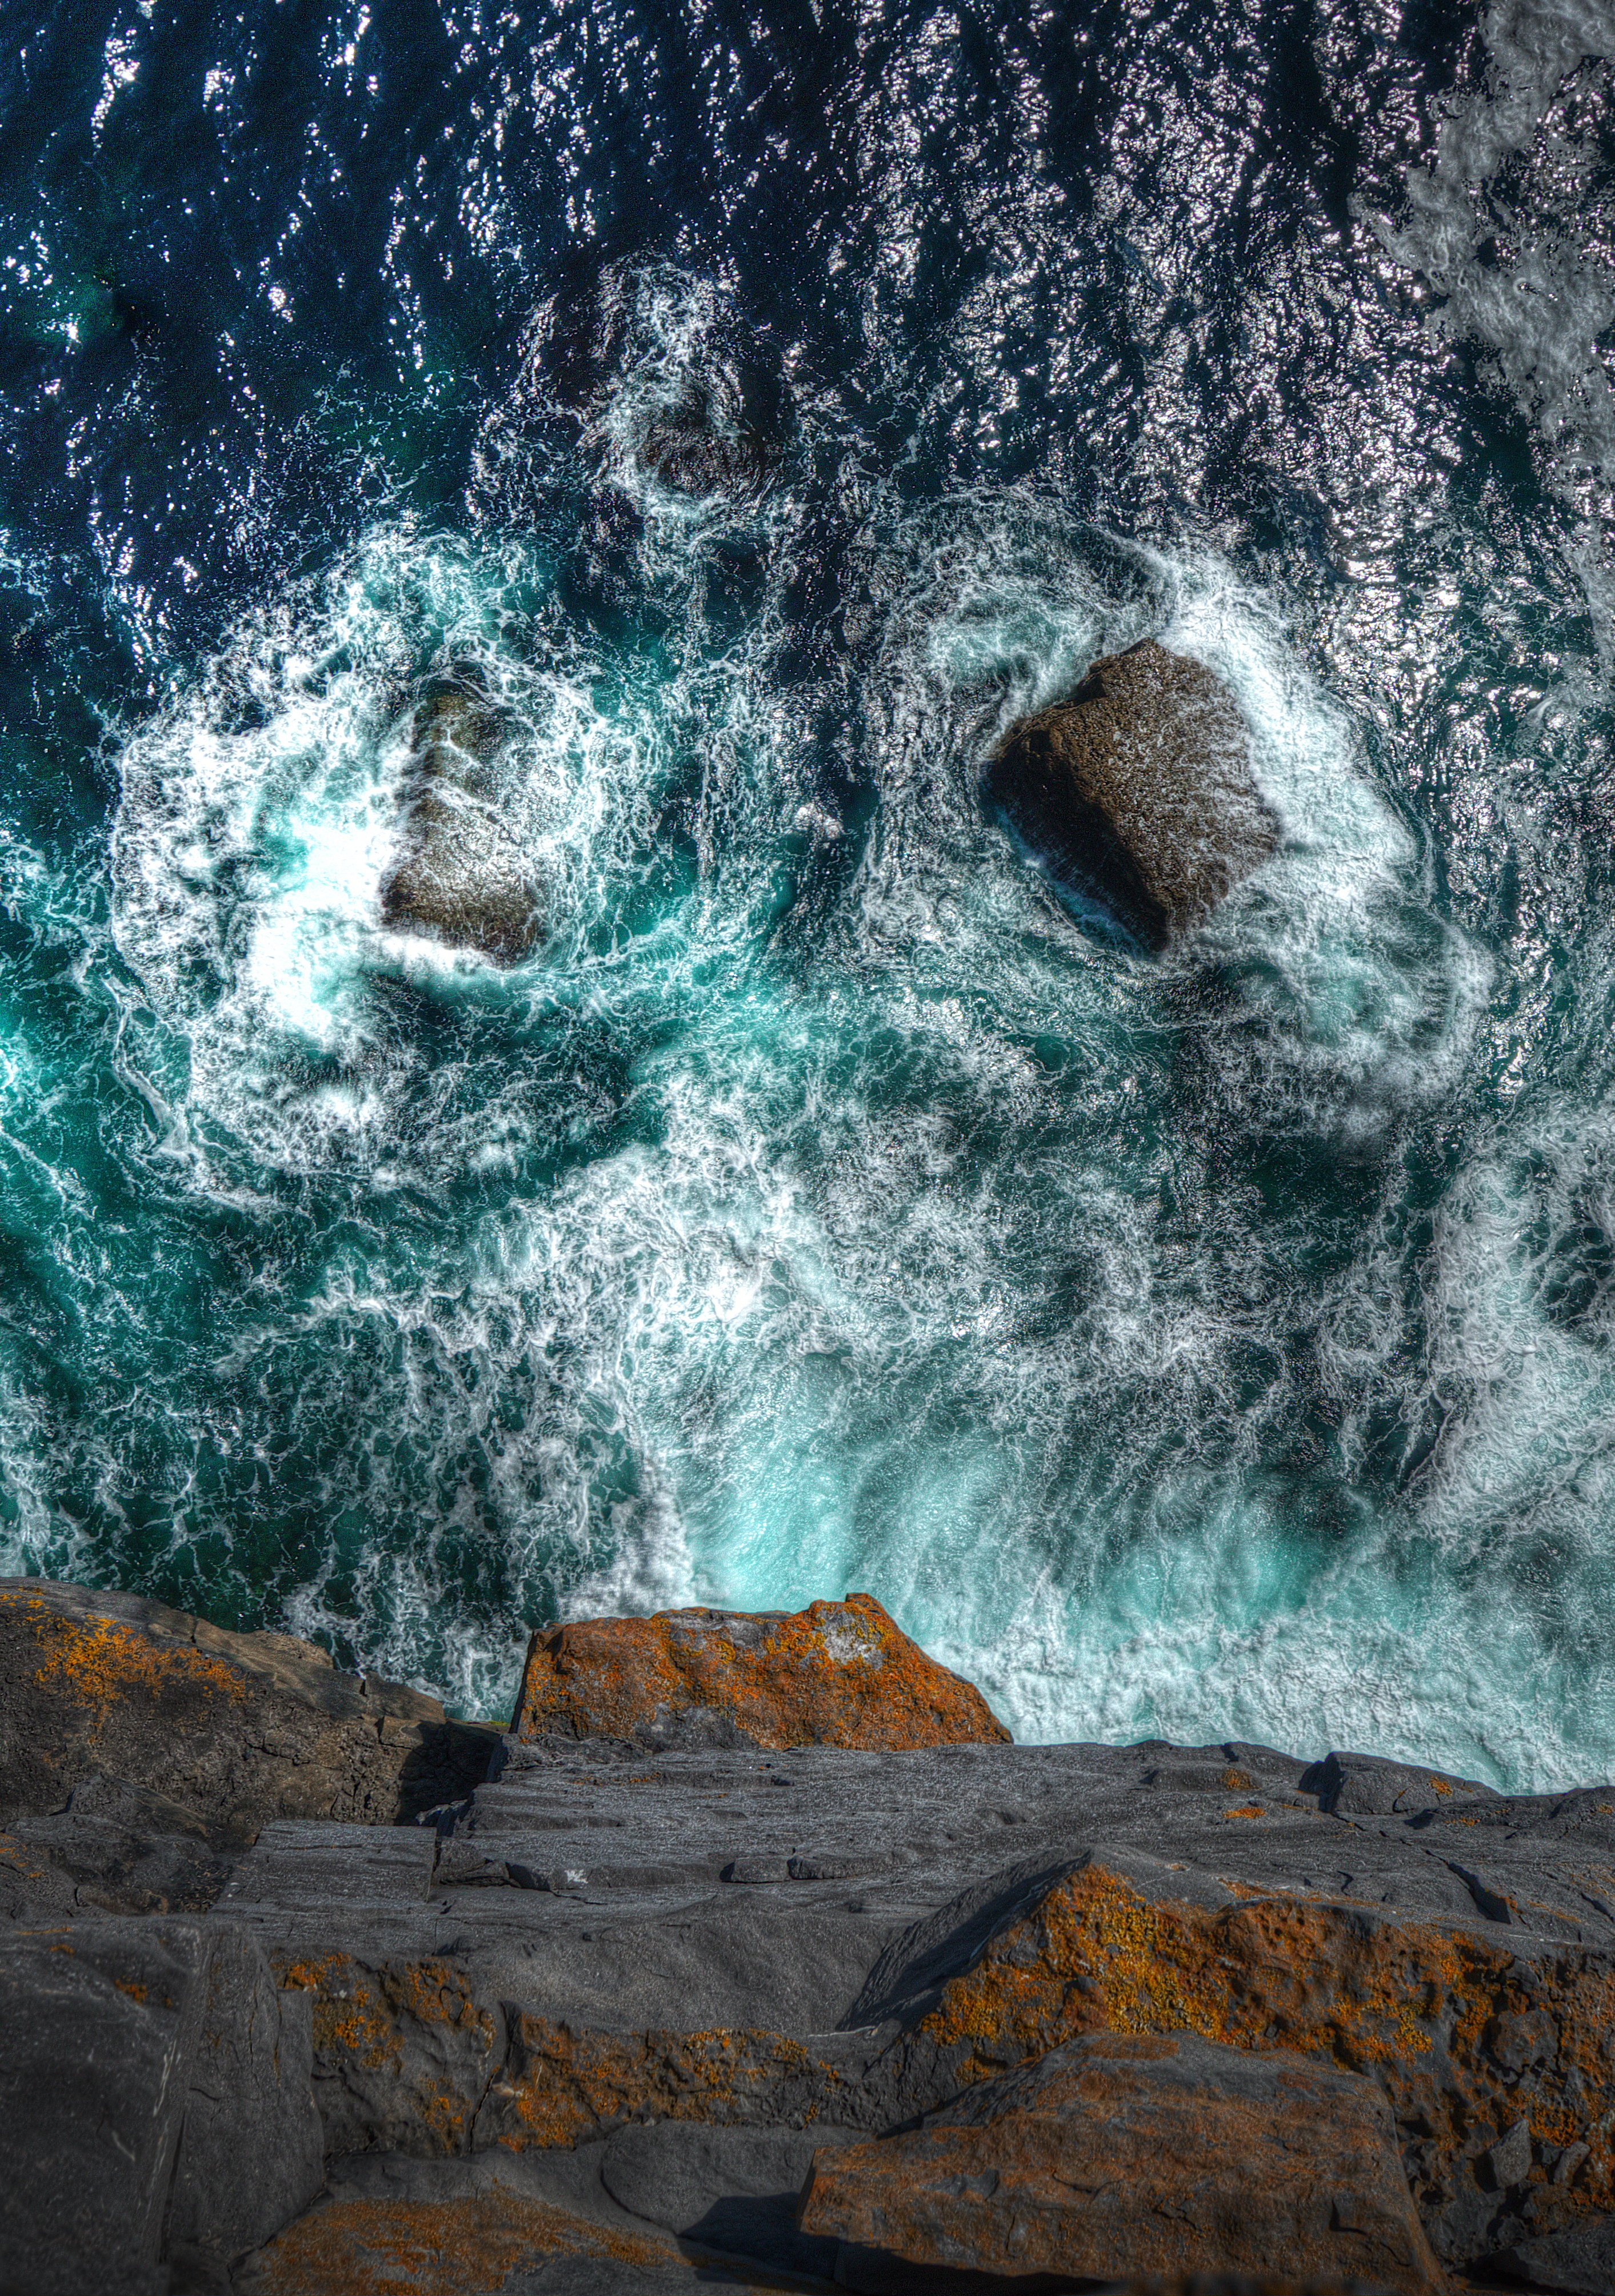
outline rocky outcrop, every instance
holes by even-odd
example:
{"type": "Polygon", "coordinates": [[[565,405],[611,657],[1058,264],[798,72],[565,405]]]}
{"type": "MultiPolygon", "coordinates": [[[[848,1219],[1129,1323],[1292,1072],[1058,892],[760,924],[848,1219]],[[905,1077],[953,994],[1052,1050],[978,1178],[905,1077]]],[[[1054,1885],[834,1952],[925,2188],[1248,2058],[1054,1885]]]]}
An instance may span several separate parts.
{"type": "Polygon", "coordinates": [[[540,887],[529,859],[508,825],[496,764],[504,734],[499,714],[479,693],[453,685],[429,697],[417,713],[408,777],[404,854],[381,891],[382,921],[393,930],[422,931],[443,941],[475,948],[498,964],[514,964],[545,939],[540,887]]]}
{"type": "MultiPolygon", "coordinates": [[[[726,1704],[696,1666],[680,1708],[653,1669],[595,1725],[587,1641],[572,1691],[548,1636],[543,1728],[499,1740],[489,1773],[411,1824],[281,1816],[255,1839],[184,1837],[223,1873],[211,1912],[135,1921],[111,1916],[13,1830],[15,1918],[0,1960],[0,2108],[9,2125],[58,2077],[0,2209],[1,2254],[38,2259],[54,2237],[78,2280],[0,2274],[0,2287],[309,2292],[409,2287],[639,2296],[712,2282],[901,2292],[1111,2284],[1168,2292],[1438,2289],[1446,2276],[1611,2296],[1615,2201],[1615,1789],[1515,1798],[1426,1769],[1336,1751],[1311,1765],[1258,1746],[1016,1747],[996,1735],[904,1747],[767,1743],[757,1731],[939,1710],[837,1703],[822,1674],[832,1629],[847,1661],[885,1614],[854,1599],[784,1620],[732,1620],[709,1679],[736,1668],[745,1695],[726,1704]],[[651,1743],[682,1715],[725,1743],[651,1743]],[[802,1620],[820,1638],[799,1679],[788,1663],[802,1620]]],[[[84,1801],[118,1841],[155,1813],[102,1782],[84,1801]]],[[[672,1661],[679,1613],[605,1640],[672,1661]]],[[[12,1644],[31,1683],[44,1644],[12,1644]]]]}
{"type": "Polygon", "coordinates": [[[659,1613],[648,1619],[594,1620],[540,1631],[531,1638],[513,1725],[518,1736],[610,1737],[661,1751],[674,1745],[750,1744],[775,1751],[804,1744],[892,1750],[980,1741],[1009,1741],[976,1688],[929,1658],[869,1595],[852,1593],[840,1603],[818,1602],[799,1614],[730,1612],[700,1608],[659,1613]]]}
{"type": "Polygon", "coordinates": [[[1278,849],[1279,830],[1250,770],[1249,736],[1233,695],[1205,666],[1146,640],[1094,663],[1071,698],[1017,723],[1001,744],[988,772],[988,793],[1025,840],[1062,878],[1109,909],[1135,935],[1154,947],[1200,921],[1278,849]]]}
{"type": "Polygon", "coordinates": [[[439,1702],[380,1678],[343,1676],[318,1647],[280,1634],[234,1634],[152,1601],[35,1578],[0,1579],[0,1818],[16,1846],[0,1852],[0,1903],[29,1859],[97,1874],[139,1895],[143,1857],[152,1890],[167,1909],[206,1887],[210,1861],[276,1816],[334,1817],[358,1824],[389,1824],[467,1791],[485,1772],[495,1734],[449,1721],[439,1702]],[[177,1881],[177,1891],[158,1888],[159,1868],[177,1881]]]}

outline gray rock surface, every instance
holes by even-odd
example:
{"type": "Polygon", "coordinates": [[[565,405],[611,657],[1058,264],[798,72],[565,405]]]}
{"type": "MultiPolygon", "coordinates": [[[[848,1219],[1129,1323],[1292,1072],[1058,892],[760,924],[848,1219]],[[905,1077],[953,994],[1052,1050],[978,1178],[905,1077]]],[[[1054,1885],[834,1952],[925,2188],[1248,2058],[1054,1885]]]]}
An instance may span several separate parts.
{"type": "Polygon", "coordinates": [[[239,2255],[261,2243],[307,2206],[324,2181],[323,2132],[312,2090],[312,2015],[308,1995],[278,1986],[260,1948],[238,1930],[218,1925],[202,1933],[211,1950],[206,1973],[206,2000],[188,2071],[184,2112],[163,2240],[164,2252],[196,2278],[224,2280],[225,2267],[239,2255]]]}
{"type": "Polygon", "coordinates": [[[1201,919],[1277,849],[1280,832],[1250,771],[1249,735],[1229,689],[1204,666],[1148,640],[1095,662],[1071,697],[1016,724],[1002,742],[988,772],[987,791],[1026,841],[1068,882],[1100,900],[1144,941],[1154,947],[1201,919]]]}
{"type": "Polygon", "coordinates": [[[969,2269],[987,2256],[1097,2282],[1230,2268],[1324,2282],[1361,2278],[1413,2296],[1436,2296],[1444,2278],[1409,2199],[1387,2100],[1371,2079],[1292,2055],[1220,2046],[1190,2031],[1146,2037],[1107,2031],[1086,2035],[996,2080],[977,2081],[916,2128],[816,2153],[799,2210],[804,2231],[839,2237],[870,2265],[891,2256],[936,2269],[969,2269]]]}
{"type": "MultiPolygon", "coordinates": [[[[412,1834],[279,1824],[237,1866],[219,1909],[253,1930],[283,1968],[322,1956],[316,2031],[357,2030],[365,2046],[316,2045],[316,2084],[330,2152],[614,2144],[635,2161],[635,2126],[681,2118],[729,2136],[838,2126],[873,2133],[933,2111],[958,2089],[957,2061],[925,2029],[1006,1938],[1037,1939],[1044,1907],[1100,1871],[1148,1906],[1186,1906],[1210,1922],[1237,1920],[1249,1901],[1329,1909],[1324,1976],[1345,1988],[1422,1984],[1398,1953],[1451,1957],[1453,1939],[1502,2005],[1463,2063],[1431,2058],[1447,2112],[1471,2132],[1458,2146],[1401,2098],[1406,2163],[1432,2243],[1457,2265],[1554,2231],[1594,2195],[1587,2153],[1521,2139],[1521,2098],[1556,2074],[1562,2031],[1529,1998],[1591,2000],[1615,1972],[1615,1792],[1507,1798],[1480,1789],[1412,1794],[1406,1777],[1381,1777],[1368,1816],[1324,1808],[1353,1758],[1310,1766],[1261,1746],[950,1748],[891,1756],[828,1750],[647,1752],[611,1742],[506,1743],[497,1775],[412,1834]],[[452,1970],[424,2015],[410,2005],[410,1972],[452,1970]],[[1364,1955],[1389,1956],[1384,1980],[1351,1974],[1364,1955]]],[[[756,2198],[737,2182],[709,2205],[730,2212],[756,2198]]],[[[680,2156],[669,2149],[657,2170],[677,2194],[680,2156]]]]}
{"type": "MultiPolygon", "coordinates": [[[[1383,2090],[1425,2234],[1446,2263],[1568,2288],[1599,2259],[1609,2160],[1600,2117],[1615,2106],[1615,2027],[1588,2009],[1615,1989],[1615,1788],[1525,1798],[1342,1751],[1311,1765],[1262,1746],[951,1746],[906,1753],[720,1747],[653,1751],[607,1740],[501,1741],[493,1774],[408,1824],[275,1816],[250,1845],[175,1792],[256,1775],[234,1755],[211,1769],[179,1731],[165,1783],[86,1770],[52,1815],[20,1817],[0,1851],[0,1885],[36,1909],[9,1927],[12,1997],[24,2005],[0,2042],[14,2118],[59,2058],[78,2070],[40,2115],[39,2169],[20,2181],[67,2258],[102,2247],[102,2285],[291,2292],[300,2253],[283,2226],[304,2225],[335,2291],[377,2210],[441,2204],[464,2229],[496,2185],[529,2227],[491,2286],[668,2288],[721,2272],[902,2289],[906,2267],[799,2226],[791,2198],[813,2149],[925,2124],[963,2095],[1073,2040],[1073,2018],[1207,2019],[1241,2048],[1283,2046],[1299,2001],[1345,2018],[1316,2042],[1383,2090]],[[217,1899],[195,1919],[120,1918],[119,1890],[160,1899],[200,1867],[217,1899]],[[139,1948],[167,1982],[160,2011],[130,1954],[139,1948]],[[332,2196],[299,2218],[323,2161],[332,2196]],[[50,1895],[48,1939],[22,1934],[50,1895]],[[1109,1963],[1069,1961],[1084,1935],[1109,1963]]],[[[225,1742],[257,1687],[237,1698],[208,1676],[225,1742]]],[[[32,2235],[12,2196],[11,2256],[32,2235]]],[[[296,1646],[269,1655],[305,1679],[296,1646]]]]}
{"type": "Polygon", "coordinates": [[[318,2124],[310,2101],[311,2042],[307,2006],[279,1991],[258,1946],[237,1931],[201,1923],[102,1919],[0,1939],[0,2125],[6,2132],[5,2175],[0,2178],[0,2287],[28,2296],[81,2296],[85,2290],[167,2291],[176,2260],[208,2278],[308,2203],[323,2177],[318,2124]]]}
{"type": "Polygon", "coordinates": [[[1566,2296],[1615,2296],[1615,2218],[1605,2218],[1519,2242],[1488,2259],[1493,2272],[1512,2283],[1542,2290],[1566,2292],[1566,2296]]]}

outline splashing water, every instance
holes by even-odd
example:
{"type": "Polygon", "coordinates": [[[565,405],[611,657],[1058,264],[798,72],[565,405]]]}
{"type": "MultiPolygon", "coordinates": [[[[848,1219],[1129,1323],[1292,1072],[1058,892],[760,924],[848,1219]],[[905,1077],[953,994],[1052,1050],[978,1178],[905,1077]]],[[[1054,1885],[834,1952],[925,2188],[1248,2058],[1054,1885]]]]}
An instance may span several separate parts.
{"type": "Polygon", "coordinates": [[[481,1711],[509,1700],[526,1628],[548,1617],[694,1600],[777,1608],[865,1586],[1028,1735],[1354,1742],[1526,1784],[1587,1776],[1613,1759],[1615,1148],[1611,1145],[1607,322],[1611,188],[1597,22],[1537,5],[1376,47],[1211,8],[982,32],[897,8],[812,37],[697,10],[682,60],[610,7],[586,54],[572,19],[469,16],[390,40],[337,11],[296,60],[256,16],[187,78],[181,33],[135,13],[61,111],[37,219],[9,243],[4,342],[40,390],[10,414],[4,609],[6,940],[0,984],[0,1535],[6,1563],[144,1587],[227,1620],[281,1621],[481,1711]],[[1070,692],[1095,656],[1147,635],[1210,666],[1236,695],[1283,848],[1199,931],[1149,959],[1045,876],[982,803],[982,766],[1015,718],[1070,692]],[[473,688],[499,727],[487,798],[542,886],[545,939],[512,966],[382,922],[382,890],[404,846],[418,701],[444,680],[473,688]],[[176,192],[148,173],[152,108],[204,89],[176,192]],[[299,227],[263,223],[265,170],[348,266],[344,301],[299,227]],[[112,188],[87,217],[60,175],[78,138],[112,188]],[[329,182],[364,149],[389,158],[341,211],[329,182]],[[230,224],[204,242],[181,196],[206,183],[230,224]]]}

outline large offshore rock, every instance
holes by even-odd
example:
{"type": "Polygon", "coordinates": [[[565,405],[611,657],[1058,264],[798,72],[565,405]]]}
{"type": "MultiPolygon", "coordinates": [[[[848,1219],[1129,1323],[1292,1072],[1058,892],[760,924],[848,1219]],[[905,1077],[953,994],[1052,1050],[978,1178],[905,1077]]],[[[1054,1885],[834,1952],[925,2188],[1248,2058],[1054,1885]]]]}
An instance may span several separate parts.
{"type": "Polygon", "coordinates": [[[1152,947],[1200,921],[1278,849],[1280,830],[1251,774],[1247,731],[1233,696],[1210,669],[1147,640],[1095,662],[1072,697],[1018,723],[1002,742],[988,772],[988,791],[1025,840],[1062,877],[1099,900],[1152,947]]]}
{"type": "Polygon", "coordinates": [[[0,2178],[0,2288],[28,2296],[80,2296],[87,2289],[166,2296],[172,2260],[217,2271],[306,2207],[323,2180],[320,2128],[311,2097],[311,2034],[307,2003],[277,1989],[258,1944],[238,1932],[198,1924],[103,1921],[0,1939],[0,2127],[5,2130],[5,2172],[0,2178]]]}
{"type": "Polygon", "coordinates": [[[540,888],[531,860],[505,819],[508,808],[494,766],[503,731],[496,712],[476,693],[455,687],[429,698],[417,713],[408,782],[405,851],[381,890],[382,922],[397,930],[419,930],[446,942],[474,947],[497,964],[511,965],[528,955],[545,939],[540,888]]]}
{"type": "Polygon", "coordinates": [[[698,1608],[635,1618],[585,1621],[537,1632],[529,1645],[513,1726],[520,1736],[612,1737],[650,1747],[749,1743],[773,1750],[808,1744],[891,1750],[980,1741],[1007,1742],[1009,1736],[973,1685],[939,1665],[901,1632],[873,1597],[852,1593],[840,1603],[818,1602],[801,1613],[740,1613],[698,1608]]]}
{"type": "MultiPolygon", "coordinates": [[[[202,1822],[208,1840],[247,1839],[271,1816],[293,1815],[384,1824],[467,1792],[485,1772],[494,1734],[448,1721],[439,1702],[397,1685],[337,1673],[324,1651],[284,1635],[231,1633],[159,1603],[37,1578],[0,1579],[0,1824],[11,1826],[78,1805],[76,1791],[96,1777],[159,1796],[202,1822]]],[[[80,1805],[58,1840],[33,1845],[52,1853],[87,1852],[97,1810],[80,1805]]],[[[148,1808],[149,1833],[165,1830],[148,1808]]]]}
{"type": "Polygon", "coordinates": [[[974,2087],[915,2131],[816,2153],[799,2210],[804,2232],[848,2243],[840,2276],[858,2285],[857,2251],[873,2264],[888,2256],[937,2268],[1060,2272],[1103,2282],[1188,2273],[1238,2271],[1338,2281],[1357,2279],[1415,2296],[1445,2284],[1407,2194],[1391,2113],[1369,2079],[1277,2053],[1257,2054],[1211,2044],[1191,2033],[1148,2038],[1106,2033],[1071,2043],[1008,2077],[974,2087]]]}

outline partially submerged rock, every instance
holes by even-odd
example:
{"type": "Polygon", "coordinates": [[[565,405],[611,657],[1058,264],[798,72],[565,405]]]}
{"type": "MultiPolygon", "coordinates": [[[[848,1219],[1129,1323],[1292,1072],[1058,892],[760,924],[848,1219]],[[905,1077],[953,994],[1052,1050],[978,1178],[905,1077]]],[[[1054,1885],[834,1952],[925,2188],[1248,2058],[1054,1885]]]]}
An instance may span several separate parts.
{"type": "Polygon", "coordinates": [[[1369,2079],[1275,2052],[1258,2055],[1209,2043],[1193,2033],[1156,2037],[1106,2033],[1066,2045],[1016,2073],[971,2088],[914,2131],[816,2153],[799,2207],[802,2230],[848,2244],[841,2272],[863,2255],[957,2271],[998,2259],[1020,2273],[1055,2272],[1102,2282],[1197,2272],[1269,2274],[1332,2282],[1357,2279],[1414,2296],[1445,2284],[1408,2195],[1390,2111],[1369,2079]]]}
{"type": "Polygon", "coordinates": [[[755,495],[767,481],[772,456],[761,433],[741,421],[724,419],[707,393],[693,390],[679,400],[656,410],[646,427],[639,455],[643,467],[668,488],[693,496],[755,495]]]}
{"type": "Polygon", "coordinates": [[[1009,1739],[975,1687],[939,1665],[898,1629],[878,1602],[856,1593],[840,1603],[816,1603],[800,1614],[732,1612],[697,1608],[636,1619],[595,1620],[539,1631],[530,1643],[513,1726],[519,1736],[613,1737],[651,1746],[750,1743],[769,1749],[820,1744],[888,1750],[1009,1739]]]}
{"type": "Polygon", "coordinates": [[[59,1812],[68,1823],[36,1846],[69,1856],[89,1843],[91,1828],[111,1826],[134,1838],[194,1834],[192,1848],[248,1839],[272,1816],[335,1817],[384,1824],[468,1790],[485,1772],[494,1734],[449,1721],[439,1702],[380,1678],[343,1676],[319,1648],[283,1634],[233,1634],[159,1603],[37,1578],[0,1579],[0,1823],[32,1843],[31,1823],[59,1812]]]}
{"type": "Polygon", "coordinates": [[[497,964],[512,964],[531,953],[545,938],[539,884],[529,858],[504,820],[507,808],[494,766],[503,734],[498,715],[482,696],[465,687],[449,687],[427,700],[417,713],[409,774],[405,854],[381,890],[381,918],[392,929],[421,931],[448,943],[473,947],[497,964]]]}
{"type": "Polygon", "coordinates": [[[1072,697],[1018,723],[1002,742],[988,770],[988,791],[1023,838],[1062,877],[1107,907],[1152,947],[1200,921],[1278,849],[1280,830],[1251,774],[1247,730],[1231,693],[1205,666],[1147,640],[1095,662],[1072,697]]]}

